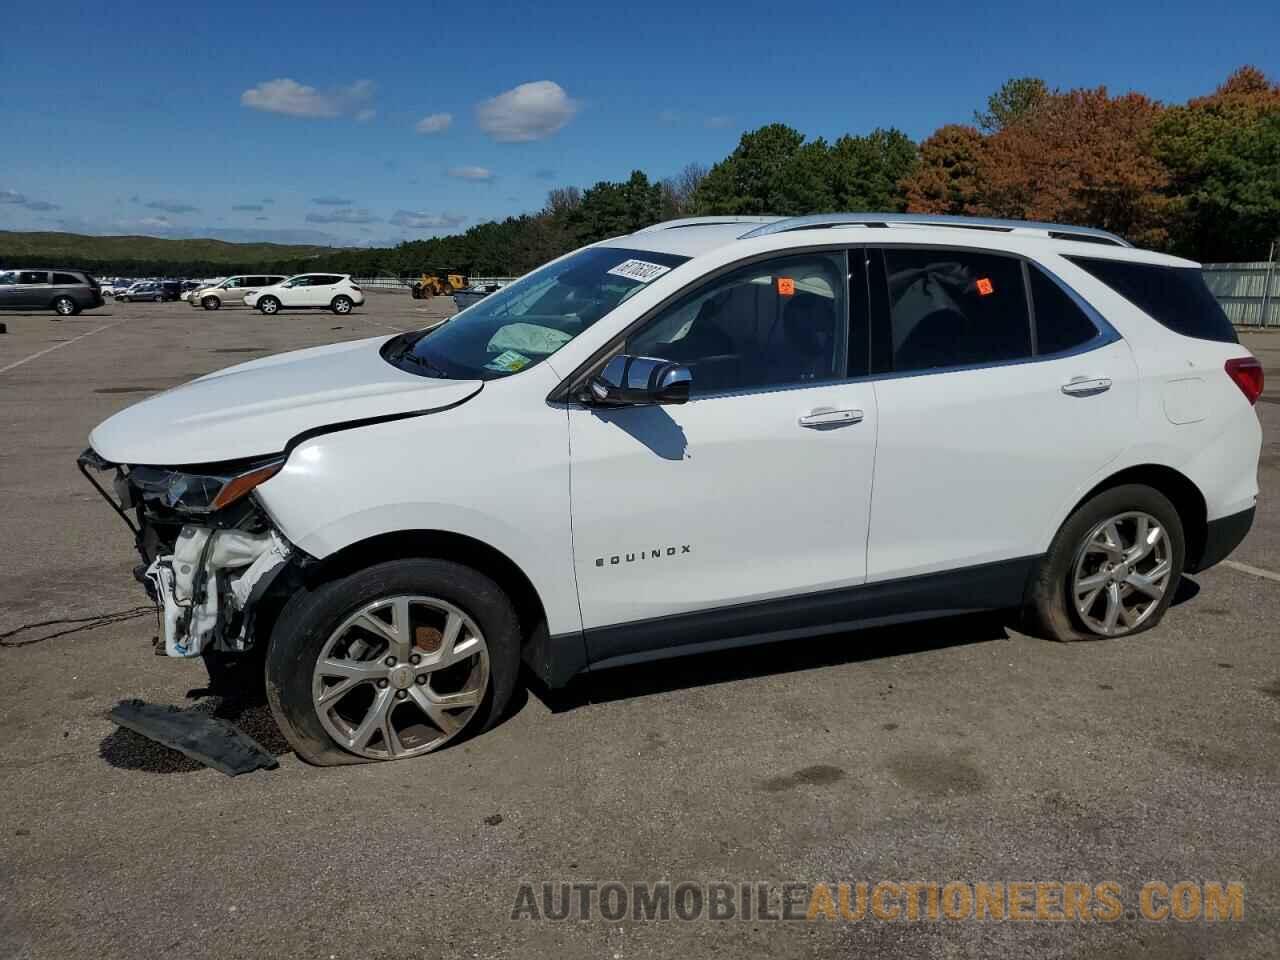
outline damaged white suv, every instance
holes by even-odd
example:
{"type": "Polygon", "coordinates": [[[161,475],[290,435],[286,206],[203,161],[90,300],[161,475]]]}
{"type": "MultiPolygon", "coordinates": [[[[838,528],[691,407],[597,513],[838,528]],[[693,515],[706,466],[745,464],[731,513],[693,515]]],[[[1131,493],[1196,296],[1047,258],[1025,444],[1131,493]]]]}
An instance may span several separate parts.
{"type": "Polygon", "coordinates": [[[585,671],[756,641],[856,644],[847,629],[982,609],[1020,609],[1028,626],[1057,639],[1124,636],[1157,624],[1183,575],[1218,562],[1248,533],[1255,506],[1261,431],[1253,408],[1263,377],[1190,262],[1133,249],[1114,235],[1070,226],[864,214],[793,218],[706,218],[666,223],[576,251],[499,290],[437,329],[308,349],[241,364],[145,400],[99,425],[80,464],[131,526],[142,561],[136,573],[163,610],[165,653],[206,659],[215,674],[236,663],[265,671],[268,698],[282,730],[301,756],[319,764],[420,755],[496,721],[510,700],[522,662],[552,688],[585,671]]]}

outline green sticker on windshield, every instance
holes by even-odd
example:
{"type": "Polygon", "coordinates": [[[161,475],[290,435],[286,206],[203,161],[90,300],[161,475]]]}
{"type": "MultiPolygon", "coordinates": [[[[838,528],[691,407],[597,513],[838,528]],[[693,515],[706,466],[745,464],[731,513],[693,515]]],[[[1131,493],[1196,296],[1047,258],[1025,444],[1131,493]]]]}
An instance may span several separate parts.
{"type": "Polygon", "coordinates": [[[530,358],[513,350],[507,350],[485,364],[486,368],[502,372],[513,373],[527,366],[530,362],[530,358]]]}

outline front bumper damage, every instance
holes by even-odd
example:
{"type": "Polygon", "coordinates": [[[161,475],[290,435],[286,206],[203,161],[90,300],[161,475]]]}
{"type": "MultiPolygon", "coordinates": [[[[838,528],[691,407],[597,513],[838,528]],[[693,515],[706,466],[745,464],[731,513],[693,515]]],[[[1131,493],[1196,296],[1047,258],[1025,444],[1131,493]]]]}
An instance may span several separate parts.
{"type": "Polygon", "coordinates": [[[77,460],[82,473],[129,526],[142,562],[134,572],[158,608],[163,631],[161,652],[171,657],[190,658],[213,652],[242,653],[254,645],[259,612],[268,593],[281,581],[281,575],[305,557],[275,528],[251,495],[222,510],[192,511],[183,509],[180,497],[217,475],[204,472],[171,471],[109,463],[89,448],[77,460]],[[95,476],[112,469],[114,497],[95,476]]]}

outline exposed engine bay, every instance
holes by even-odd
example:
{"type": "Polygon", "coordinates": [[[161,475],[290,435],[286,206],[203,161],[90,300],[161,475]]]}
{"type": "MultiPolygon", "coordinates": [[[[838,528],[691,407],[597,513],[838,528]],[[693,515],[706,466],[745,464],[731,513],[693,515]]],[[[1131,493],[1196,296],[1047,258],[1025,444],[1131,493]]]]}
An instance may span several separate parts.
{"type": "Polygon", "coordinates": [[[134,572],[160,610],[164,655],[181,658],[196,657],[209,652],[241,653],[255,643],[256,616],[263,598],[281,574],[300,554],[272,525],[251,493],[253,487],[274,475],[284,463],[283,457],[170,469],[109,463],[89,448],[77,460],[82,472],[129,526],[142,561],[134,572]],[[110,493],[94,475],[114,471],[110,493]]]}

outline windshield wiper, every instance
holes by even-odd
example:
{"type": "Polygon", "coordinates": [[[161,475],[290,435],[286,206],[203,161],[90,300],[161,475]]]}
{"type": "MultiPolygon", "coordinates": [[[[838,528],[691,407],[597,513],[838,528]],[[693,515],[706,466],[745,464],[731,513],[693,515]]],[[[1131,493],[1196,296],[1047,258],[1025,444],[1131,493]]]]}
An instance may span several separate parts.
{"type": "Polygon", "coordinates": [[[405,337],[398,346],[385,354],[385,359],[394,364],[399,364],[403,361],[407,361],[422,370],[427,371],[429,375],[439,378],[448,379],[448,374],[425,358],[420,356],[413,352],[419,338],[401,335],[405,337]]]}

